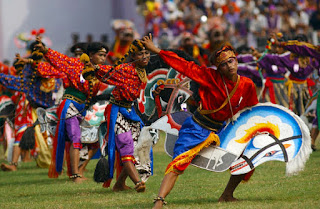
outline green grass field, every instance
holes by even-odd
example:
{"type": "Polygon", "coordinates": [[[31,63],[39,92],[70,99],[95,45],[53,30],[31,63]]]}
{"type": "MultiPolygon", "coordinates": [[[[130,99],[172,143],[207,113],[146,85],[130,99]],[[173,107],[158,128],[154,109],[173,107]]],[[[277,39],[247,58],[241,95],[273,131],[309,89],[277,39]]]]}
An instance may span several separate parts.
{"type": "MultiPolygon", "coordinates": [[[[221,173],[216,173],[207,171],[191,166],[185,172],[178,180],[174,188],[166,199],[168,205],[164,208],[241,208],[245,209],[252,208],[309,208],[320,208],[320,150],[312,153],[304,171],[297,176],[289,177],[285,177],[285,163],[281,162],[269,162],[257,167],[255,172],[250,181],[239,185],[234,195],[242,201],[234,203],[218,203],[218,199],[225,187],[230,175],[228,171],[221,173]]],[[[89,180],[81,184],[75,184],[70,181],[65,174],[56,179],[49,179],[47,176],[47,169],[36,168],[36,162],[24,163],[20,163],[18,172],[6,172],[0,171],[0,208],[92,208],[152,208],[153,204],[153,198],[157,196],[158,190],[163,177],[164,171],[167,165],[171,160],[164,152],[161,141],[154,149],[154,175],[146,182],[147,188],[146,193],[137,193],[133,190],[117,193],[112,192],[110,188],[106,189],[92,180],[94,170],[97,160],[92,160],[88,166],[88,170],[85,175],[89,180]]],[[[0,145],[0,162],[5,162],[3,159],[3,150],[0,145]]],[[[133,183],[129,179],[127,183],[130,187],[133,187],[133,183]]]]}

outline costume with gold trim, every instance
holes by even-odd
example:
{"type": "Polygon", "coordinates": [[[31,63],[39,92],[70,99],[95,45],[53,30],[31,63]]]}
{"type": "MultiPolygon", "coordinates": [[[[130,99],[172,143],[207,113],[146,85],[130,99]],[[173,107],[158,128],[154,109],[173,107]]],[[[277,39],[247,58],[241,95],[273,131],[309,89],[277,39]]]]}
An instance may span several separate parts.
{"type": "MultiPolygon", "coordinates": [[[[44,56],[48,62],[40,62],[37,69],[40,75],[48,77],[61,78],[63,79],[65,89],[66,89],[64,98],[59,105],[57,112],[59,119],[63,119],[58,121],[55,137],[53,143],[52,162],[49,171],[49,177],[58,177],[58,173],[62,171],[62,167],[67,136],[67,134],[71,134],[76,140],[78,142],[73,145],[80,150],[81,146],[80,140],[81,136],[80,123],[83,119],[86,113],[84,100],[85,102],[90,94],[90,88],[89,81],[80,79],[84,66],[84,65],[79,58],[72,58],[48,48],[48,52],[44,56]],[[68,111],[71,107],[71,105],[76,108],[79,114],[66,120],[62,118],[67,118],[68,111]],[[76,124],[79,125],[79,129],[66,130],[66,124],[69,123],[75,127],[78,127],[76,124]]],[[[94,97],[99,90],[101,82],[98,82],[93,85],[92,94],[94,97]]],[[[71,175],[70,167],[68,167],[68,174],[71,175]]],[[[69,149],[66,149],[68,155],[69,149]]]]}
{"type": "MultiPolygon", "coordinates": [[[[96,75],[98,79],[105,83],[115,86],[112,92],[112,96],[110,100],[110,104],[106,107],[105,114],[106,121],[108,122],[108,131],[106,137],[108,143],[108,147],[107,154],[108,152],[109,174],[109,180],[105,182],[104,187],[109,187],[114,174],[114,170],[121,171],[121,165],[116,162],[123,161],[130,161],[134,164],[136,161],[133,155],[117,156],[119,155],[116,146],[117,134],[116,136],[115,129],[116,121],[119,113],[121,113],[124,118],[133,122],[140,122],[140,129],[144,126],[143,122],[136,112],[132,105],[135,100],[140,97],[141,90],[143,90],[146,86],[146,81],[144,69],[138,69],[136,65],[132,63],[127,63],[116,66],[114,69],[112,66],[104,65],[99,65],[100,69],[97,70],[96,75]]],[[[126,137],[130,137],[132,133],[129,135],[126,137]]],[[[151,160],[152,158],[152,151],[151,153],[151,160]]],[[[152,162],[151,165],[152,168],[152,162]]]]}
{"type": "MultiPolygon", "coordinates": [[[[320,58],[320,46],[318,45],[316,46],[306,42],[293,41],[289,41],[287,42],[281,42],[280,44],[283,48],[296,54],[302,56],[307,56],[318,62],[319,62],[320,58]]],[[[315,120],[314,121],[318,126],[319,129],[320,127],[320,122],[318,119],[320,116],[320,102],[318,102],[317,103],[317,115],[315,120]]],[[[319,94],[318,92],[317,97],[318,101],[320,100],[319,94]]],[[[318,75],[319,73],[319,67],[318,69],[318,75]]]]}
{"type": "MultiPolygon", "coordinates": [[[[54,105],[55,101],[53,98],[53,93],[58,91],[61,85],[61,81],[59,79],[55,79],[49,90],[48,89],[44,89],[43,84],[47,83],[43,81],[43,77],[35,76],[33,70],[29,64],[21,71],[22,75],[18,76],[4,74],[0,73],[0,83],[7,88],[16,91],[12,99],[17,105],[15,113],[14,123],[15,135],[15,146],[19,146],[20,141],[25,131],[28,127],[31,127],[36,119],[33,115],[32,112],[38,107],[48,108],[54,105]]],[[[37,162],[40,167],[49,167],[49,159],[47,159],[48,162],[37,162]]],[[[36,135],[42,139],[35,139],[45,141],[41,134],[36,135]]],[[[36,147],[41,143],[37,142],[36,147]]],[[[40,154],[42,158],[42,153],[40,153],[40,154]]],[[[39,151],[42,152],[42,150],[39,151]]]]}
{"type": "Polygon", "coordinates": [[[225,88],[226,84],[229,93],[234,91],[233,95],[230,99],[233,114],[234,114],[246,107],[254,105],[258,103],[254,83],[248,78],[240,76],[238,78],[238,86],[236,86],[237,83],[222,77],[218,71],[207,67],[199,66],[193,62],[189,62],[172,52],[161,50],[159,54],[162,59],[173,68],[179,72],[197,82],[200,86],[198,92],[201,99],[202,110],[215,110],[220,108],[220,110],[204,116],[208,119],[201,117],[201,114],[195,118],[200,118],[200,123],[195,121],[192,116],[187,119],[182,126],[179,133],[179,137],[175,145],[173,160],[167,167],[167,172],[172,172],[182,173],[190,163],[194,156],[202,149],[212,143],[219,143],[219,138],[215,133],[220,131],[223,126],[224,121],[232,117],[232,115],[229,104],[223,105],[226,101],[227,95],[225,88]],[[211,130],[204,128],[203,124],[205,123],[211,126],[211,130]],[[215,124],[211,122],[215,120],[215,124]],[[210,131],[214,129],[217,131],[210,131]]]}
{"type": "Polygon", "coordinates": [[[279,55],[277,54],[268,54],[263,57],[260,61],[260,65],[275,65],[279,68],[283,68],[287,69],[290,73],[290,75],[285,83],[287,90],[288,105],[287,107],[297,114],[300,115],[304,113],[306,104],[309,99],[312,95],[311,87],[316,84],[309,79],[310,75],[316,70],[319,75],[319,70],[320,64],[318,60],[307,56],[302,55],[298,55],[291,52],[287,52],[279,55]]]}

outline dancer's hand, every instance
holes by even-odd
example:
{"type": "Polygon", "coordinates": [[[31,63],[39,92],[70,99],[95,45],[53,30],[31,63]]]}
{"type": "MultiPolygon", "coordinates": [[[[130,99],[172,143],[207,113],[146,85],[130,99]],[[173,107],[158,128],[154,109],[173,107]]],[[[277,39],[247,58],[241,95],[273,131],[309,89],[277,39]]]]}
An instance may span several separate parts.
{"type": "Polygon", "coordinates": [[[16,54],[16,58],[15,56],[16,61],[15,61],[14,65],[17,69],[18,65],[20,67],[21,65],[21,67],[25,65],[26,64],[32,64],[33,62],[33,60],[31,59],[24,58],[19,55],[21,54],[16,54]]]}
{"type": "Polygon", "coordinates": [[[48,49],[46,48],[42,42],[41,37],[39,36],[37,36],[36,39],[37,44],[34,45],[34,49],[32,50],[38,50],[44,54],[47,53],[48,49]]]}
{"type": "Polygon", "coordinates": [[[280,44],[278,40],[277,35],[275,33],[271,33],[270,35],[270,39],[269,39],[272,43],[274,45],[278,46],[280,44]]]}
{"type": "Polygon", "coordinates": [[[159,53],[161,50],[155,46],[152,40],[152,36],[150,32],[148,36],[144,36],[141,41],[143,43],[147,50],[156,54],[160,54],[159,53]]]}

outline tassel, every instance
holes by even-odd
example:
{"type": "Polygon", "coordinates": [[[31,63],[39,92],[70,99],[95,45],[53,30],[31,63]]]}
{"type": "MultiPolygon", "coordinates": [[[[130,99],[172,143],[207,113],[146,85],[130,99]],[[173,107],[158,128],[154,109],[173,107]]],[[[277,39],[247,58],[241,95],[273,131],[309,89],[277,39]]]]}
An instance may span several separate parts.
{"type": "Polygon", "coordinates": [[[98,183],[105,182],[109,179],[109,166],[108,162],[104,156],[101,156],[96,166],[94,173],[94,181],[98,183]]]}
{"type": "Polygon", "coordinates": [[[24,150],[27,150],[34,149],[35,145],[35,131],[34,127],[39,124],[39,123],[38,119],[33,125],[33,126],[27,128],[23,134],[20,142],[19,147],[24,150]]]}

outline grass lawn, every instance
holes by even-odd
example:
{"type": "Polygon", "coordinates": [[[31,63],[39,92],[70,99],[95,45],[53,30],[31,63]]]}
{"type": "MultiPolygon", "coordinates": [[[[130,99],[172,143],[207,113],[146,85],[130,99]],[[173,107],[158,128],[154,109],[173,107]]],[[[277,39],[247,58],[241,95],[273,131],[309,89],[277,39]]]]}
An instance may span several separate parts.
{"type": "MultiPolygon", "coordinates": [[[[255,172],[250,181],[239,186],[235,193],[235,197],[239,198],[241,201],[234,203],[218,203],[218,199],[227,184],[230,175],[228,171],[221,173],[216,173],[207,171],[191,166],[185,172],[178,180],[174,188],[166,199],[168,204],[165,208],[241,208],[245,209],[252,208],[300,208],[320,208],[320,150],[312,153],[304,171],[297,176],[289,177],[285,177],[285,163],[281,162],[269,162],[257,167],[255,172]]],[[[167,165],[172,160],[164,153],[163,146],[163,142],[159,141],[154,150],[154,175],[146,182],[147,188],[146,193],[137,193],[133,190],[117,193],[112,192],[110,188],[106,189],[92,180],[93,173],[97,160],[92,160],[89,164],[85,176],[90,179],[82,184],[75,184],[70,181],[65,174],[56,179],[49,179],[47,176],[47,169],[36,168],[36,162],[24,163],[20,163],[18,172],[6,172],[0,171],[0,208],[79,208],[152,208],[153,204],[153,198],[156,197],[163,177],[164,171],[167,165]]],[[[5,162],[3,158],[3,147],[0,146],[0,163],[5,162]]],[[[127,183],[130,187],[133,187],[133,183],[129,179],[127,183]]],[[[116,182],[114,180],[111,186],[116,182]]]]}

